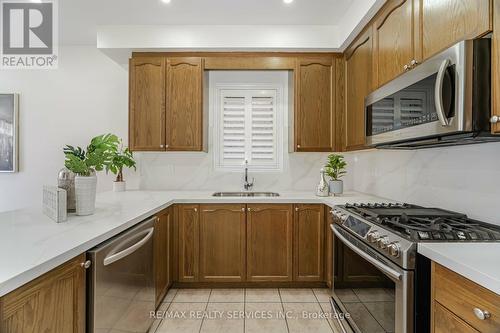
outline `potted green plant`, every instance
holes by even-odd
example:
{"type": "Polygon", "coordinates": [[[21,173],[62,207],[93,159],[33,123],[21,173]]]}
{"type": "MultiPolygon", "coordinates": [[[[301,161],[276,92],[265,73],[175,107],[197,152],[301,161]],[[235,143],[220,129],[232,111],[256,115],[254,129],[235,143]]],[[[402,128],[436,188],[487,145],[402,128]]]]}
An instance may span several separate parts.
{"type": "Polygon", "coordinates": [[[65,167],[76,174],[75,179],[75,188],[76,210],[76,215],[90,215],[94,213],[95,209],[95,202],[97,181],[96,172],[104,170],[106,166],[110,164],[112,157],[116,151],[119,143],[118,136],[111,134],[105,134],[93,138],[85,151],[80,147],[75,147],[68,145],[63,149],[65,156],[65,167]]]}
{"type": "Polygon", "coordinates": [[[113,190],[116,192],[122,192],[126,190],[126,183],[123,177],[123,169],[124,167],[136,169],[136,162],[133,158],[133,155],[129,148],[123,148],[122,140],[120,140],[120,148],[113,152],[110,163],[106,167],[106,172],[110,171],[117,176],[113,184],[113,190]]]}
{"type": "Polygon", "coordinates": [[[330,179],[329,184],[330,193],[334,194],[343,194],[343,182],[340,178],[346,174],[345,167],[346,169],[347,164],[344,160],[344,156],[337,154],[330,154],[328,157],[328,161],[325,167],[326,172],[330,179]]]}

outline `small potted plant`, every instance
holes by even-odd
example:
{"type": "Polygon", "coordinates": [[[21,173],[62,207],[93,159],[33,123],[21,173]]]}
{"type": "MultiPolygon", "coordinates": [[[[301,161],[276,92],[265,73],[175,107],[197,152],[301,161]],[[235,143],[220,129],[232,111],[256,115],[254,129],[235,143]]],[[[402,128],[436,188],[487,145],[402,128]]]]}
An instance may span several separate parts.
{"type": "Polygon", "coordinates": [[[334,154],[330,154],[328,157],[328,161],[325,167],[326,172],[330,179],[329,183],[329,187],[330,193],[334,194],[343,194],[343,182],[340,178],[346,173],[345,169],[347,164],[344,160],[344,158],[342,155],[334,154]]]}
{"type": "Polygon", "coordinates": [[[75,147],[68,145],[63,149],[65,156],[65,164],[66,168],[75,173],[75,188],[76,210],[76,215],[90,215],[94,213],[95,209],[95,204],[97,180],[96,171],[102,171],[111,161],[111,159],[117,149],[119,141],[116,135],[110,134],[105,134],[93,138],[87,147],[86,151],[80,147],[75,147]]]}
{"type": "Polygon", "coordinates": [[[120,148],[113,152],[110,163],[106,167],[106,172],[110,171],[117,176],[113,184],[113,190],[116,192],[122,192],[126,190],[126,183],[123,176],[123,169],[124,167],[136,169],[136,162],[133,158],[132,152],[127,148],[123,148],[122,140],[120,140],[120,148]]]}

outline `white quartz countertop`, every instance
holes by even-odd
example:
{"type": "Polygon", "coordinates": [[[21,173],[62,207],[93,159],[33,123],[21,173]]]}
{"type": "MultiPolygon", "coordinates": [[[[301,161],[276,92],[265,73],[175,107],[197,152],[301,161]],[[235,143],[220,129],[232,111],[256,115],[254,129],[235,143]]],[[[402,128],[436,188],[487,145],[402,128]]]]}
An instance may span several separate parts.
{"type": "Polygon", "coordinates": [[[418,246],[418,252],[439,264],[455,272],[500,295],[500,243],[448,243],[420,243],[418,246]]]}
{"type": "Polygon", "coordinates": [[[264,198],[216,198],[211,196],[214,191],[196,192],[179,191],[175,192],[161,191],[129,191],[120,193],[109,192],[98,194],[95,214],[90,216],[70,216],[67,221],[59,224],[42,214],[41,207],[0,213],[0,297],[47,272],[70,259],[88,250],[175,203],[322,203],[332,207],[341,204],[359,202],[387,202],[388,200],[360,193],[348,192],[340,196],[320,198],[311,193],[303,192],[280,192],[280,197],[264,198]]]}

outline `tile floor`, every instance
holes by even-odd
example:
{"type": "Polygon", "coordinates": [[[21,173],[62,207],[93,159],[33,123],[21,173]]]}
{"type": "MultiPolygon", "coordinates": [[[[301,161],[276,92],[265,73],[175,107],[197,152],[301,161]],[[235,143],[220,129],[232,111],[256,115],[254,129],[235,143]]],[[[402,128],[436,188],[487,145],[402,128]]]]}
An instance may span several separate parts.
{"type": "Polygon", "coordinates": [[[171,333],[175,332],[194,333],[202,332],[255,333],[305,333],[309,332],[322,333],[335,333],[340,332],[333,320],[327,317],[331,312],[328,289],[181,289],[177,290],[173,289],[168,292],[158,314],[164,318],[158,318],[149,333],[171,333]]]}

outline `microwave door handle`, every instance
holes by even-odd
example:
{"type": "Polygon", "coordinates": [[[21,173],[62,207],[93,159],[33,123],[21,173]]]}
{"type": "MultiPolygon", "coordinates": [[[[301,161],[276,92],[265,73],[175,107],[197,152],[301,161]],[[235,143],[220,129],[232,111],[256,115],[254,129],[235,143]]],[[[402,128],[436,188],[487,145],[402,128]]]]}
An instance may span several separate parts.
{"type": "Polygon", "coordinates": [[[442,96],[443,84],[446,71],[450,63],[450,59],[447,59],[442,62],[438,71],[435,86],[435,104],[437,115],[442,126],[449,126],[449,122],[445,114],[444,115],[442,96]]]}
{"type": "MultiPolygon", "coordinates": [[[[144,237],[139,241],[133,245],[117,253],[110,255],[106,256],[104,260],[103,261],[104,266],[110,265],[111,264],[129,255],[137,250],[145,244],[152,236],[154,232],[154,228],[150,228],[143,231],[147,233],[145,237],[144,237]]],[[[111,253],[113,252],[112,250],[111,253]]]]}
{"type": "Polygon", "coordinates": [[[347,246],[353,251],[364,259],[372,264],[386,274],[392,278],[397,281],[401,281],[402,274],[388,266],[375,259],[361,250],[344,237],[339,231],[335,229],[333,225],[330,226],[336,236],[347,246]]]}

